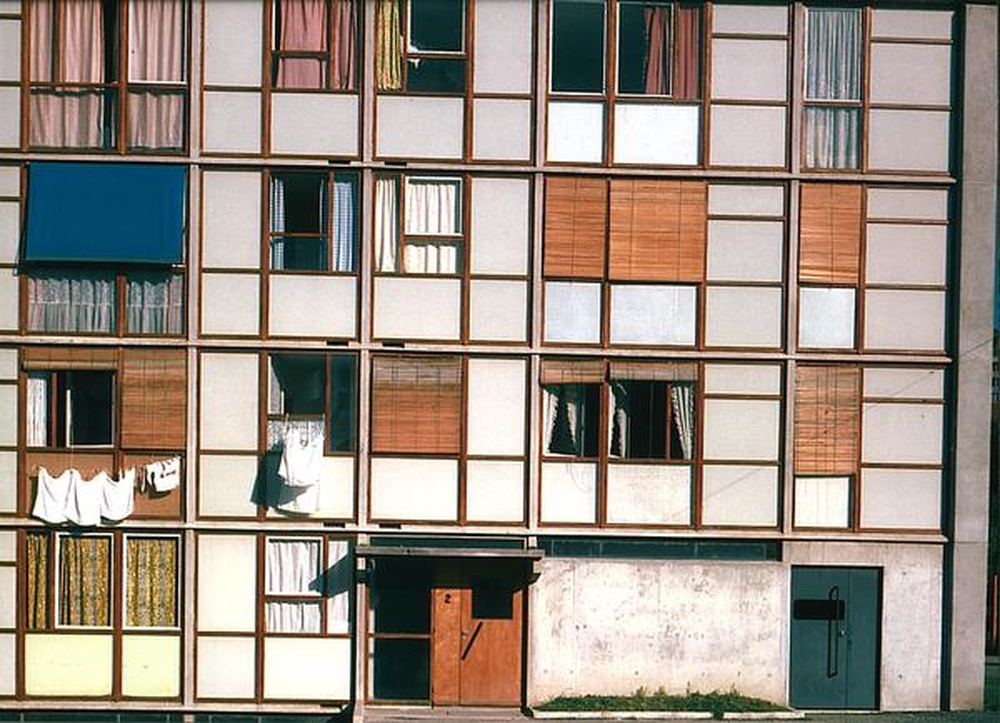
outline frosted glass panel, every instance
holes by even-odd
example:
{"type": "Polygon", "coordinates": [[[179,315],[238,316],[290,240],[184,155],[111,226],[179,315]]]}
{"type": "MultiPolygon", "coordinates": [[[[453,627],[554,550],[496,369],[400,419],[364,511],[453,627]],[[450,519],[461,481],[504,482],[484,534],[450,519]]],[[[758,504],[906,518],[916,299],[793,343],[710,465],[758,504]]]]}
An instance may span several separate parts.
{"type": "Polygon", "coordinates": [[[601,285],[597,283],[547,282],[545,286],[545,341],[584,343],[596,343],[600,341],[600,331],[601,285]]]}
{"type": "Polygon", "coordinates": [[[639,285],[613,285],[611,289],[611,342],[623,344],[652,344],[691,345],[695,344],[697,293],[695,287],[639,285]]]}
{"type": "Polygon", "coordinates": [[[799,346],[821,348],[854,348],[855,314],[855,290],[851,288],[822,288],[802,287],[800,291],[799,326],[799,346]]]}
{"type": "Polygon", "coordinates": [[[800,477],[795,479],[795,501],[794,524],[798,527],[844,528],[850,525],[850,495],[851,477],[800,477]]]}
{"type": "Polygon", "coordinates": [[[615,108],[614,149],[614,163],[623,164],[696,165],[699,157],[699,139],[700,117],[699,107],[693,106],[642,104],[632,105],[618,104],[615,108]]]}
{"type": "Polygon", "coordinates": [[[548,134],[547,157],[549,161],[566,162],[599,163],[603,160],[603,141],[604,107],[602,103],[550,102],[548,108],[548,134]]]}

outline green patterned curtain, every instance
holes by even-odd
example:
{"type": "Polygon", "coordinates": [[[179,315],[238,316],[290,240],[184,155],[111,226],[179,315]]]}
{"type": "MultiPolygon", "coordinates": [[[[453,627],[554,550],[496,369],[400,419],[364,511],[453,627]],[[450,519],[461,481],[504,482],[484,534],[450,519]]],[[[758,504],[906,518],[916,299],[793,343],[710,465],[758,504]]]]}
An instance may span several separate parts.
{"type": "Polygon", "coordinates": [[[49,536],[45,534],[30,534],[26,535],[27,549],[26,553],[27,595],[27,628],[33,630],[46,629],[48,620],[48,546],[49,536]]]}
{"type": "Polygon", "coordinates": [[[59,538],[59,623],[63,625],[88,626],[110,626],[110,554],[111,540],[107,537],[77,537],[65,536],[59,538]]]}
{"type": "Polygon", "coordinates": [[[126,542],[126,625],[130,627],[177,627],[177,604],[178,540],[174,538],[129,538],[126,542]]]}
{"type": "Polygon", "coordinates": [[[400,0],[378,0],[376,15],[376,80],[377,90],[402,90],[402,38],[400,18],[400,0]]]}

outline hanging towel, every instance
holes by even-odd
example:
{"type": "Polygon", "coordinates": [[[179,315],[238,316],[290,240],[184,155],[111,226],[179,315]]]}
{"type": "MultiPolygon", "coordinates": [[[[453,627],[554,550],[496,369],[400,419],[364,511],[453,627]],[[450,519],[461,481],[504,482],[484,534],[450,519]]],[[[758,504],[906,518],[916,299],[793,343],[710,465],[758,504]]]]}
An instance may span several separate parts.
{"type": "Polygon", "coordinates": [[[66,512],[74,470],[67,469],[57,477],[52,477],[45,467],[40,467],[37,476],[37,488],[35,501],[32,511],[33,516],[49,523],[56,524],[67,521],[66,512]]]}
{"type": "Polygon", "coordinates": [[[104,489],[108,477],[106,473],[102,471],[89,480],[84,480],[79,471],[74,469],[71,473],[71,487],[66,506],[66,517],[69,521],[81,526],[96,526],[100,524],[104,493],[104,489]]]}
{"type": "Polygon", "coordinates": [[[283,451],[278,473],[288,487],[311,487],[319,484],[321,475],[324,441],[324,436],[321,432],[310,438],[304,430],[291,429],[284,435],[283,451]]]}
{"type": "Polygon", "coordinates": [[[170,491],[178,487],[180,483],[180,457],[175,457],[146,466],[146,483],[159,493],[170,491]]]}
{"type": "Polygon", "coordinates": [[[134,510],[135,469],[131,468],[123,474],[120,479],[113,479],[106,476],[102,491],[101,517],[110,521],[120,521],[131,515],[134,510]]]}

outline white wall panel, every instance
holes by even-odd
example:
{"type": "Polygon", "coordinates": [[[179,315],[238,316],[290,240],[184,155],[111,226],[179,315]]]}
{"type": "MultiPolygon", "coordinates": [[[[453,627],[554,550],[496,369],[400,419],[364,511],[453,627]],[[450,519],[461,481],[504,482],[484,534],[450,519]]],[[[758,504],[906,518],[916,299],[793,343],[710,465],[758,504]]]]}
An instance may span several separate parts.
{"type": "Polygon", "coordinates": [[[541,481],[540,516],[541,522],[586,523],[596,522],[596,500],[597,468],[595,463],[547,462],[542,464],[541,481]]]}
{"type": "Polygon", "coordinates": [[[818,348],[853,348],[855,339],[855,290],[851,288],[804,287],[800,289],[799,322],[799,346],[818,348]]]}
{"type": "Polygon", "coordinates": [[[254,697],[256,652],[254,637],[242,638],[208,637],[201,636],[197,642],[197,662],[196,697],[206,699],[245,699],[254,697]]]}
{"type": "Polygon", "coordinates": [[[1,384],[0,389],[0,445],[13,447],[17,445],[18,412],[17,397],[17,386],[13,384],[1,384]]]}
{"type": "Polygon", "coordinates": [[[253,0],[228,0],[224,2],[207,2],[204,7],[204,76],[206,84],[259,86],[261,82],[261,45],[263,4],[253,0]]]}
{"type": "Polygon", "coordinates": [[[766,186],[712,183],[709,187],[708,196],[708,211],[710,215],[769,216],[782,216],[784,212],[784,188],[780,186],[766,186]]]}
{"type": "Polygon", "coordinates": [[[181,636],[145,635],[124,635],[122,642],[122,694],[129,697],[158,698],[178,697],[181,692],[180,678],[181,662],[181,636]]]}
{"type": "Polygon", "coordinates": [[[468,453],[474,455],[523,455],[525,450],[526,363],[520,359],[482,359],[474,358],[468,360],[468,392],[467,447],[468,453]]]}
{"type": "Polygon", "coordinates": [[[374,337],[379,338],[429,339],[438,340],[457,339],[460,334],[461,308],[461,280],[453,278],[400,277],[384,277],[374,279],[374,337]]]}
{"type": "Polygon", "coordinates": [[[296,93],[273,93],[271,97],[271,151],[277,154],[305,155],[358,156],[358,96],[354,94],[296,93]]]}
{"type": "Polygon", "coordinates": [[[0,628],[14,629],[16,622],[16,604],[17,598],[16,594],[17,568],[9,566],[0,566],[0,628]]]}
{"type": "Polygon", "coordinates": [[[703,470],[702,497],[702,522],[707,525],[734,526],[758,526],[773,527],[777,525],[779,501],[778,496],[778,467],[755,467],[739,465],[720,466],[706,465],[703,470]]]}
{"type": "Polygon", "coordinates": [[[788,8],[780,5],[748,5],[723,3],[725,4],[712,4],[712,32],[719,33],[776,35],[785,35],[788,31],[788,8]]]}
{"type": "Polygon", "coordinates": [[[942,285],[946,283],[948,227],[940,225],[907,225],[878,223],[867,225],[866,250],[866,267],[865,278],[867,283],[904,284],[937,284],[942,285]]]}
{"type": "Polygon", "coordinates": [[[479,341],[525,341],[527,337],[527,316],[528,282],[484,279],[473,279],[470,285],[470,338],[479,341]]]}
{"type": "Polygon", "coordinates": [[[895,463],[940,464],[942,459],[943,435],[943,404],[891,403],[865,403],[863,407],[862,452],[862,463],[895,463]]]}
{"type": "Polygon", "coordinates": [[[463,150],[464,104],[462,98],[381,95],[377,97],[377,154],[381,157],[391,157],[457,159],[462,157],[463,150]]]}
{"type": "Polygon", "coordinates": [[[19,289],[18,278],[12,268],[0,268],[0,331],[14,331],[18,330],[19,312],[19,289]]]}
{"type": "Polygon", "coordinates": [[[750,460],[773,461],[778,460],[778,446],[780,419],[780,402],[767,400],[749,400],[705,399],[704,404],[704,459],[709,460],[750,460]]]}
{"type": "Polygon", "coordinates": [[[17,667],[16,638],[12,632],[11,634],[0,634],[0,695],[11,696],[15,694],[16,671],[17,667]]]}
{"type": "Polygon", "coordinates": [[[944,389],[944,371],[940,369],[865,367],[864,372],[864,397],[903,399],[943,399],[944,389]]]}
{"type": "Polygon", "coordinates": [[[946,292],[873,289],[867,291],[865,297],[865,347],[876,349],[925,350],[937,351],[944,349],[945,315],[946,292]]]}
{"type": "Polygon", "coordinates": [[[528,179],[508,178],[476,177],[471,181],[471,220],[470,269],[472,274],[498,274],[527,275],[528,263],[530,236],[530,183],[528,179]]]}
{"type": "Polygon", "coordinates": [[[199,631],[240,632],[254,632],[256,623],[257,555],[256,539],[254,535],[231,535],[199,534],[197,538],[197,622],[199,631]]]}
{"type": "Polygon", "coordinates": [[[20,214],[19,203],[15,201],[0,201],[0,263],[9,264],[15,264],[18,260],[18,255],[20,231],[20,214]]]}
{"type": "Polygon", "coordinates": [[[897,103],[911,105],[949,105],[951,101],[951,47],[947,45],[933,45],[906,43],[876,43],[871,44],[871,81],[870,98],[872,103],[897,103]]]}
{"type": "Polygon", "coordinates": [[[373,519],[453,521],[458,518],[458,464],[456,460],[445,459],[398,458],[376,457],[371,460],[371,488],[370,515],[373,519]]]}
{"type": "Polygon", "coordinates": [[[610,339],[612,343],[635,344],[694,345],[696,336],[697,292],[695,287],[688,286],[622,285],[616,284],[611,287],[610,339]]]}
{"type": "Polygon", "coordinates": [[[923,10],[875,8],[873,15],[873,37],[889,37],[909,39],[951,40],[954,12],[950,10],[923,10]]]}
{"type": "Polygon", "coordinates": [[[950,136],[950,112],[888,109],[871,109],[869,123],[869,167],[874,170],[895,170],[947,172],[949,167],[950,136]],[[912,142],[919,137],[920,143],[912,142]]]}
{"type": "Polygon", "coordinates": [[[198,514],[202,516],[215,517],[238,517],[251,518],[256,517],[257,507],[253,500],[253,495],[258,473],[258,457],[254,455],[204,455],[199,456],[198,495],[198,514]]]}
{"type": "Polygon", "coordinates": [[[786,109],[779,107],[713,105],[711,110],[710,165],[719,166],[781,167],[785,165],[786,109]]]}
{"type": "Polygon", "coordinates": [[[607,475],[607,522],[627,524],[659,524],[688,525],[691,521],[691,467],[684,465],[632,465],[615,463],[608,466],[607,475]]]}
{"type": "Polygon", "coordinates": [[[261,97],[259,93],[233,92],[205,92],[203,96],[204,108],[203,150],[207,152],[243,153],[255,154],[260,152],[261,97]]]}
{"type": "Polygon", "coordinates": [[[20,81],[21,69],[21,21],[14,19],[0,19],[0,48],[5,49],[0,55],[0,81],[20,81]]]}
{"type": "Polygon", "coordinates": [[[473,87],[476,93],[531,93],[533,84],[533,6],[520,0],[490,0],[476,4],[474,55],[475,77],[473,87]]]}
{"type": "Polygon", "coordinates": [[[705,343],[710,346],[731,347],[777,347],[781,345],[782,322],[782,290],[778,288],[744,287],[727,287],[711,287],[707,288],[705,343]]]}
{"type": "Polygon", "coordinates": [[[614,140],[614,164],[629,164],[694,165],[698,163],[700,155],[700,109],[696,106],[668,104],[629,104],[620,101],[615,107],[614,140]]]}
{"type": "Polygon", "coordinates": [[[18,352],[16,348],[0,348],[0,380],[9,381],[16,381],[18,377],[18,352]]]}
{"type": "Polygon", "coordinates": [[[18,198],[20,194],[20,176],[21,170],[19,166],[15,165],[0,165],[0,196],[14,198],[18,198]]]}
{"type": "Polygon", "coordinates": [[[264,697],[268,699],[322,701],[345,701],[351,699],[351,640],[344,638],[323,639],[267,638],[264,643],[264,697]]]}
{"type": "Polygon", "coordinates": [[[86,697],[111,695],[112,689],[113,637],[109,634],[68,634],[26,634],[24,644],[24,679],[25,693],[30,696],[75,696],[86,697]]]}
{"type": "Polygon", "coordinates": [[[18,148],[20,144],[20,89],[16,87],[1,87],[0,92],[0,147],[18,148]]]}
{"type": "Polygon", "coordinates": [[[596,343],[600,341],[601,300],[601,285],[597,283],[575,282],[545,282],[545,320],[544,335],[546,341],[582,343],[596,343]]]}
{"type": "Polygon", "coordinates": [[[259,304],[260,288],[259,276],[254,274],[202,273],[201,333],[205,335],[255,335],[259,334],[260,316],[259,304]]]}
{"type": "Polygon", "coordinates": [[[751,395],[781,395],[782,367],[776,364],[705,364],[704,369],[704,388],[706,394],[751,395]]]}
{"type": "Polygon", "coordinates": [[[254,354],[203,353],[200,358],[200,445],[202,449],[257,451],[258,431],[258,357],[254,354]]]}
{"type": "Polygon", "coordinates": [[[850,511],[851,489],[851,477],[797,477],[795,481],[794,525],[798,527],[829,528],[847,528],[851,523],[850,511]]]}
{"type": "Polygon", "coordinates": [[[552,162],[600,163],[603,158],[603,147],[604,107],[603,103],[587,102],[549,102],[547,118],[547,159],[552,162]]]}
{"type": "Polygon", "coordinates": [[[0,451],[0,512],[15,512],[17,508],[17,451],[0,451]]]}
{"type": "Polygon", "coordinates": [[[709,281],[720,280],[745,281],[782,281],[784,223],[776,221],[754,221],[708,220],[707,266],[707,277],[709,281]]]}
{"type": "Polygon", "coordinates": [[[725,38],[717,38],[712,41],[711,90],[713,99],[768,101],[784,101],[787,97],[787,60],[788,50],[787,41],[725,38]]]}
{"type": "Polygon", "coordinates": [[[468,460],[466,470],[466,515],[468,520],[476,522],[522,522],[524,518],[524,494],[525,486],[524,463],[520,461],[494,460],[468,460]]]}
{"type": "Polygon", "coordinates": [[[530,100],[506,99],[476,99],[473,103],[473,157],[478,160],[528,161],[531,157],[532,125],[532,105],[530,100]]]}
{"type": "Polygon", "coordinates": [[[941,472],[937,470],[915,469],[889,469],[879,468],[862,470],[861,526],[867,528],[907,528],[936,530],[940,528],[941,514],[941,472]]]}
{"type": "Polygon", "coordinates": [[[356,322],[357,314],[356,291],[357,280],[353,277],[337,276],[320,276],[272,274],[269,278],[269,334],[279,336],[312,336],[328,338],[351,338],[356,336],[356,322]]]}
{"type": "Polygon", "coordinates": [[[215,267],[256,269],[260,267],[261,209],[261,175],[256,172],[206,171],[202,175],[203,202],[202,261],[203,268],[215,267]]]}
{"type": "Polygon", "coordinates": [[[16,548],[17,538],[17,534],[15,530],[9,529],[7,530],[0,530],[0,561],[7,562],[17,562],[17,552],[16,548]]]}
{"type": "Polygon", "coordinates": [[[345,519],[354,518],[355,461],[353,457],[338,456],[323,458],[322,463],[318,516],[326,518],[345,519]]]}
{"type": "Polygon", "coordinates": [[[885,188],[868,188],[867,209],[868,219],[892,219],[921,221],[930,220],[944,221],[948,219],[948,191],[944,189],[885,188]]]}

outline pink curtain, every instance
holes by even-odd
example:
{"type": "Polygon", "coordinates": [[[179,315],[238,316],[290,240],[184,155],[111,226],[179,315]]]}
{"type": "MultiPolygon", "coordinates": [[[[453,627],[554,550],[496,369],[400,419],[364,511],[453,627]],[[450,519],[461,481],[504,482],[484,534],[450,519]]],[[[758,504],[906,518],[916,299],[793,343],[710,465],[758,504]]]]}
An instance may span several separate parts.
{"type": "Polygon", "coordinates": [[[659,6],[647,6],[644,10],[647,42],[646,55],[646,73],[645,94],[650,95],[666,95],[669,91],[668,85],[670,61],[669,34],[669,7],[659,6]]]}
{"type": "MultiPolygon", "coordinates": [[[[278,5],[280,28],[276,49],[280,53],[325,53],[327,49],[327,0],[279,0],[278,5]]],[[[325,88],[325,77],[326,63],[324,59],[305,57],[278,57],[275,87],[284,88],[325,88]]]]}
{"type": "Polygon", "coordinates": [[[700,8],[696,5],[685,4],[678,7],[675,37],[676,51],[676,64],[674,98],[678,100],[697,100],[700,94],[700,63],[701,49],[700,26],[700,8]]]}
{"type": "Polygon", "coordinates": [[[129,0],[129,80],[132,84],[127,103],[128,147],[133,148],[183,148],[185,90],[174,87],[185,82],[184,68],[185,0],[129,0]],[[163,83],[165,87],[150,87],[163,83]]]}
{"type": "Polygon", "coordinates": [[[356,14],[354,0],[332,0],[334,4],[333,10],[332,25],[333,50],[331,58],[331,88],[339,90],[353,90],[355,86],[355,20],[356,14]]]}

